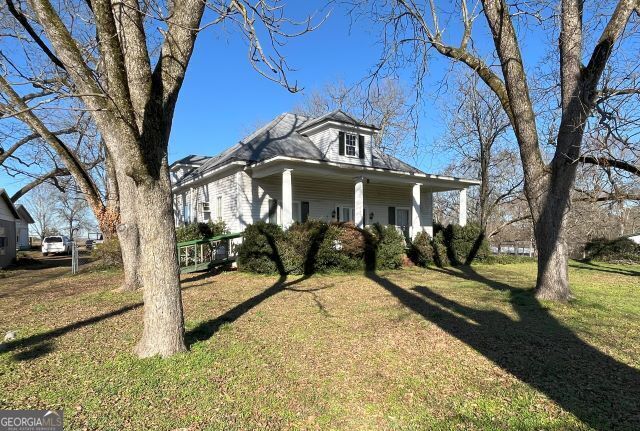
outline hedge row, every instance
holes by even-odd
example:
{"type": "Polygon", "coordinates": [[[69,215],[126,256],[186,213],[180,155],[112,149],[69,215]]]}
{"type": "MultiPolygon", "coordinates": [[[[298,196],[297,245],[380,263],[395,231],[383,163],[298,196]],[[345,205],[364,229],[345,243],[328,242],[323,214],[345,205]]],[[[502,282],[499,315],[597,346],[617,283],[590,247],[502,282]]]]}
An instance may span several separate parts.
{"type": "Polygon", "coordinates": [[[425,232],[419,233],[411,244],[409,251],[409,256],[416,265],[425,266],[433,264],[440,267],[453,266],[468,264],[475,260],[487,260],[491,255],[489,246],[478,224],[470,223],[463,227],[458,225],[449,225],[445,227],[438,224],[434,225],[434,237],[432,238],[425,232]]]}
{"type": "Polygon", "coordinates": [[[243,271],[267,274],[273,273],[288,274],[307,274],[338,271],[351,271],[369,269],[395,269],[402,265],[404,254],[404,238],[395,228],[376,225],[369,229],[359,229],[349,223],[329,223],[311,220],[304,223],[296,223],[284,232],[278,225],[259,222],[248,227],[244,232],[244,239],[238,251],[238,268],[243,271]]]}
{"type": "Polygon", "coordinates": [[[618,263],[640,263],[640,246],[627,237],[616,238],[618,239],[609,240],[602,238],[595,239],[586,244],[585,248],[586,260],[589,261],[593,260],[605,262],[618,263]]]}
{"type": "Polygon", "coordinates": [[[197,223],[189,223],[176,228],[176,236],[177,242],[183,242],[202,239],[220,235],[227,233],[226,224],[222,221],[214,222],[210,221],[206,223],[199,222],[197,223]]]}

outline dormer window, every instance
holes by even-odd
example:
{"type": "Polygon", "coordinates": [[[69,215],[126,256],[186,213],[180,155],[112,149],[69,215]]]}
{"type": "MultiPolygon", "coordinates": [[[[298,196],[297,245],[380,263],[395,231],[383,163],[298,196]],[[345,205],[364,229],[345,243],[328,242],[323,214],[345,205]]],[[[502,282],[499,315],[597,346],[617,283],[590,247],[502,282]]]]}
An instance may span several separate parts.
{"type": "Polygon", "coordinates": [[[357,135],[348,133],[346,134],[345,135],[345,145],[346,155],[349,156],[356,156],[357,135]]]}
{"type": "Polygon", "coordinates": [[[357,157],[361,159],[365,159],[365,136],[352,133],[348,133],[341,131],[338,132],[339,144],[339,156],[357,157]]]}

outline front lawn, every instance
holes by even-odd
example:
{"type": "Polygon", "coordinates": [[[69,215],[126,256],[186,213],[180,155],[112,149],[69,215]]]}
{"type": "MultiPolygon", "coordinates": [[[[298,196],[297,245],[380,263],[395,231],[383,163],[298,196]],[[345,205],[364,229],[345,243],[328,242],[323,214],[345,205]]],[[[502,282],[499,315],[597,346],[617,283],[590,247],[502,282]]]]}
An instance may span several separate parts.
{"type": "Polygon", "coordinates": [[[531,293],[535,278],[535,265],[526,263],[455,269],[408,269],[373,274],[291,277],[286,280],[238,273],[198,274],[185,277],[183,297],[190,352],[167,359],[138,360],[130,354],[142,328],[141,295],[111,292],[120,282],[120,272],[88,270],[75,277],[59,271],[46,276],[35,270],[4,274],[0,281],[0,334],[17,329],[18,339],[5,345],[0,357],[0,409],[64,409],[66,429],[190,429],[436,429],[495,430],[640,429],[640,266],[571,263],[571,280],[576,300],[568,305],[536,302],[531,293]]]}

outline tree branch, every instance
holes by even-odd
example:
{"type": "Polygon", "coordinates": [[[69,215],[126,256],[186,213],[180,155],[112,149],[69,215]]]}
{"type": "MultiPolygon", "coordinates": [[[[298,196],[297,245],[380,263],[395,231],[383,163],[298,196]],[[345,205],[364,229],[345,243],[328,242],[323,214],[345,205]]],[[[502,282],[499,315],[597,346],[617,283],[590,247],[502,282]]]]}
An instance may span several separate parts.
{"type": "Polygon", "coordinates": [[[97,215],[104,211],[104,205],[98,190],[95,184],[84,167],[73,152],[55,135],[51,132],[34,113],[27,109],[27,105],[23,101],[2,75],[0,75],[0,90],[6,95],[9,100],[18,110],[24,111],[17,116],[37,133],[56,151],[63,161],[94,210],[97,215]]]}
{"type": "Polygon", "coordinates": [[[10,12],[32,38],[49,59],[59,68],[66,71],[64,64],[60,60],[49,48],[33,28],[24,14],[16,8],[12,0],[6,0],[7,7],[10,12]]]}
{"type": "Polygon", "coordinates": [[[640,168],[628,162],[621,160],[610,158],[605,157],[585,156],[581,156],[578,160],[582,163],[595,165],[603,167],[611,167],[631,173],[637,176],[640,176],[640,168]]]}

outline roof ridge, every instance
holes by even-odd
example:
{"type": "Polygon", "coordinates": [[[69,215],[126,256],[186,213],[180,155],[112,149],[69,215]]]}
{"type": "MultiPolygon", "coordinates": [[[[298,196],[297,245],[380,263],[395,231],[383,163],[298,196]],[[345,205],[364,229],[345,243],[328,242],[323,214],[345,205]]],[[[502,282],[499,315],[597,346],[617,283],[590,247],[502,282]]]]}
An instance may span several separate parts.
{"type": "Polygon", "coordinates": [[[246,144],[252,140],[256,137],[261,133],[269,128],[271,128],[278,124],[285,116],[288,113],[284,112],[286,113],[282,113],[266,124],[239,141],[240,144],[246,144]]]}

